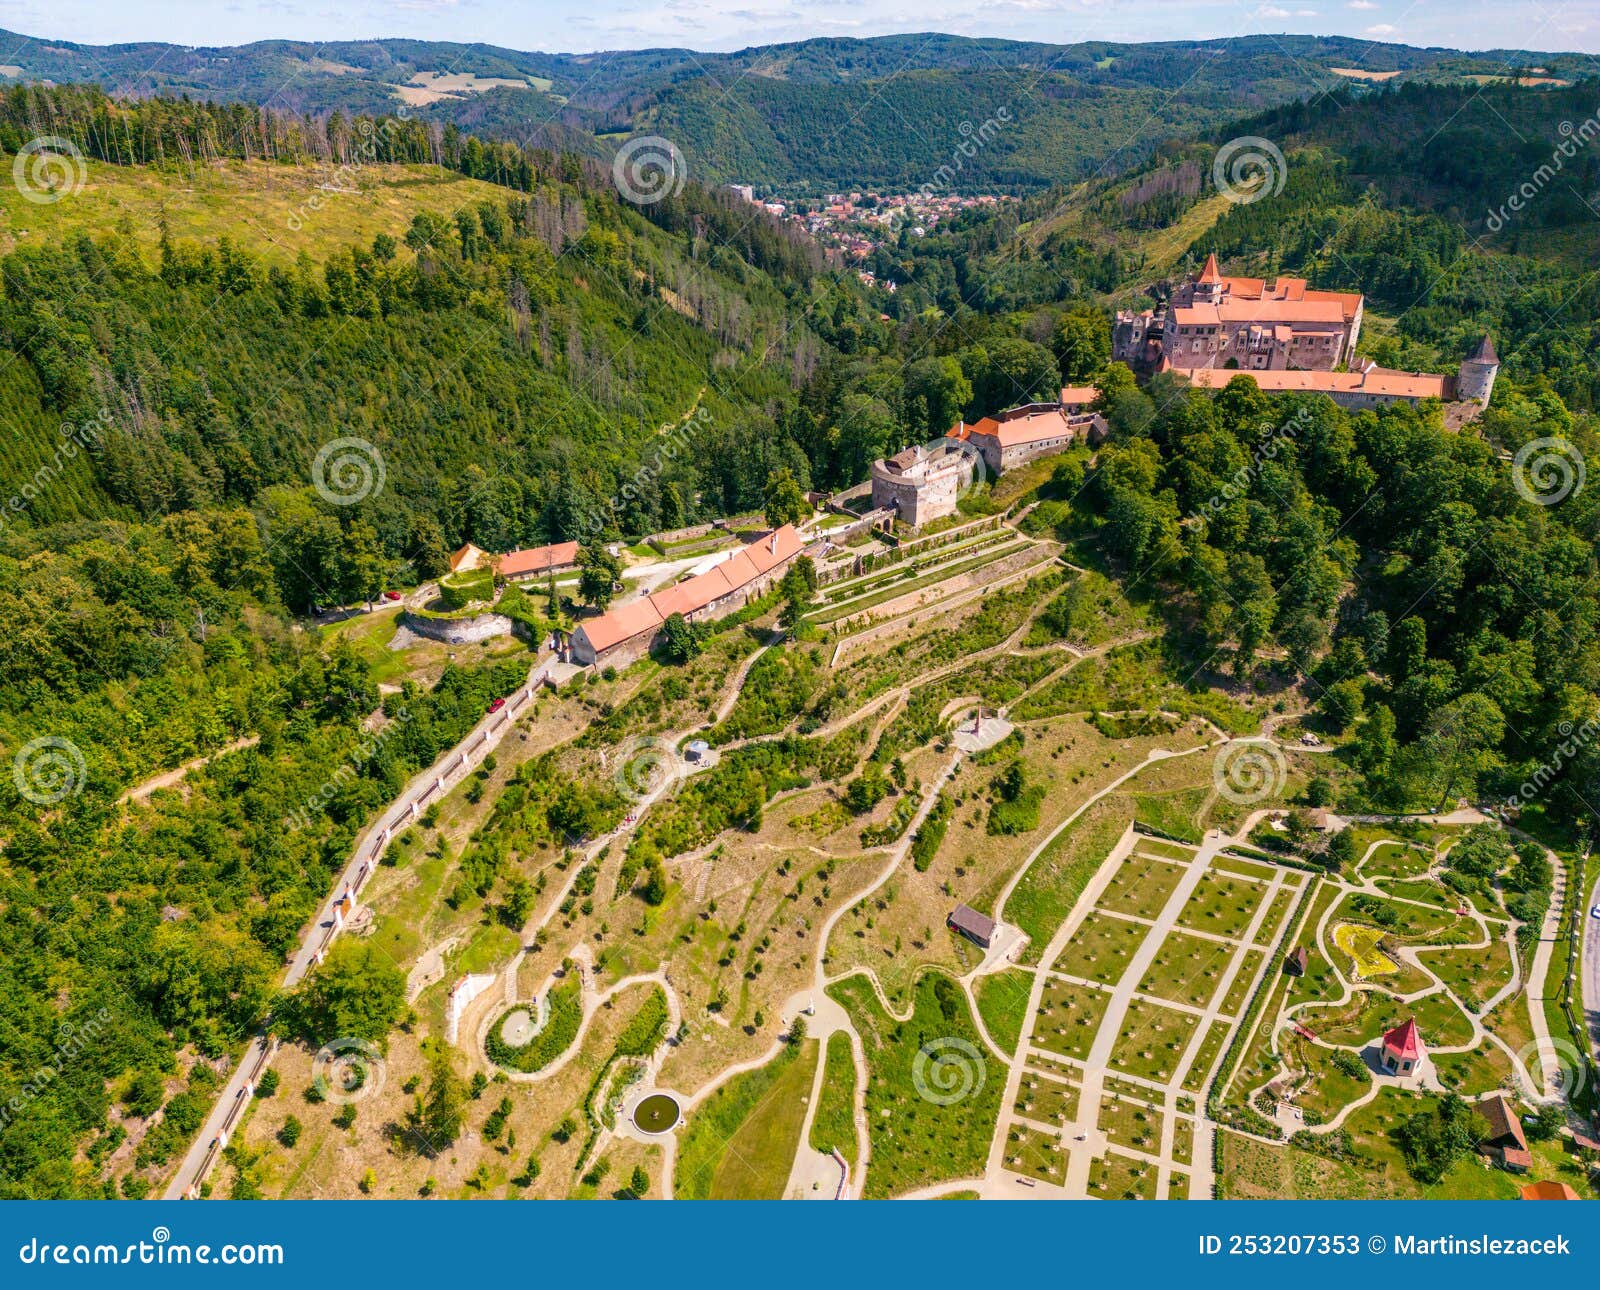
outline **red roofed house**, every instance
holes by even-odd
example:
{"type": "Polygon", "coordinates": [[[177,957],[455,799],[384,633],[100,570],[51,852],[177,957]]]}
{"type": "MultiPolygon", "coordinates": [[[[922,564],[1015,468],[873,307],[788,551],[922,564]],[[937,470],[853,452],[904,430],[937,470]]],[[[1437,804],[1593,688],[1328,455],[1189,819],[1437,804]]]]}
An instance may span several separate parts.
{"type": "Polygon", "coordinates": [[[576,626],[571,637],[573,660],[584,665],[632,661],[648,651],[668,618],[675,613],[691,621],[712,620],[762,594],[803,550],[804,542],[792,525],[786,525],[759,538],[708,571],[657,592],[617,606],[576,626]]]}
{"type": "Polygon", "coordinates": [[[506,580],[538,576],[576,568],[579,543],[571,541],[536,548],[516,550],[495,558],[494,564],[497,575],[506,580]]]}
{"type": "Polygon", "coordinates": [[[1193,387],[1220,391],[1236,378],[1250,379],[1264,393],[1322,393],[1341,406],[1353,409],[1373,408],[1400,402],[1414,404],[1430,398],[1459,406],[1460,420],[1472,420],[1488,403],[1499,367],[1491,341],[1486,335],[1472,355],[1460,364],[1456,375],[1407,372],[1381,368],[1370,362],[1354,364],[1351,371],[1295,370],[1236,370],[1214,367],[1183,371],[1193,387]]]}
{"type": "Polygon", "coordinates": [[[1567,1183],[1546,1180],[1535,1182],[1523,1187],[1521,1191],[1521,1198],[1525,1200],[1579,1200],[1577,1192],[1567,1183]]]}
{"type": "Polygon", "coordinates": [[[1008,409],[969,425],[961,420],[946,433],[947,439],[965,441],[980,452],[989,471],[996,476],[1039,457],[1062,452],[1083,436],[1094,442],[1104,435],[1105,422],[1091,407],[1100,394],[1097,386],[1062,387],[1059,402],[1030,404],[1008,409]]]}
{"type": "Polygon", "coordinates": [[[1423,1055],[1423,1046],[1414,1018],[1384,1034],[1382,1041],[1382,1062],[1384,1069],[1395,1075],[1406,1075],[1412,1073],[1421,1062],[1423,1055]]]}
{"type": "Polygon", "coordinates": [[[1496,1094],[1477,1103],[1475,1108],[1488,1125],[1488,1131],[1479,1145],[1490,1160],[1513,1172],[1528,1172],[1533,1162],[1523,1128],[1513,1105],[1503,1094],[1496,1094]]]}

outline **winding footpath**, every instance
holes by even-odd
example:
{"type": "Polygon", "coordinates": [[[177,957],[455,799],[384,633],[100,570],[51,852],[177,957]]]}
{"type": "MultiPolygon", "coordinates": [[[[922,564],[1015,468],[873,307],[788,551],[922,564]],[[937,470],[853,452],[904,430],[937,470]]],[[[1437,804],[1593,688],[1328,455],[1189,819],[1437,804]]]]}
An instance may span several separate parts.
{"type": "MultiPolygon", "coordinates": [[[[419,814],[424,805],[444,796],[447,783],[458,781],[502,741],[523,714],[533,711],[532,697],[553,671],[553,660],[546,658],[532,666],[526,681],[499,712],[486,714],[460,742],[411,780],[390,807],[358,837],[347,864],[335,880],[317,915],[302,931],[301,942],[281,979],[281,989],[292,989],[315,963],[319,963],[345,924],[361,888],[371,876],[391,840],[419,814]]],[[[225,1147],[263,1072],[269,1067],[278,1045],[266,1031],[254,1038],[230,1074],[208,1116],[164,1192],[165,1200],[194,1196],[225,1147]]]]}

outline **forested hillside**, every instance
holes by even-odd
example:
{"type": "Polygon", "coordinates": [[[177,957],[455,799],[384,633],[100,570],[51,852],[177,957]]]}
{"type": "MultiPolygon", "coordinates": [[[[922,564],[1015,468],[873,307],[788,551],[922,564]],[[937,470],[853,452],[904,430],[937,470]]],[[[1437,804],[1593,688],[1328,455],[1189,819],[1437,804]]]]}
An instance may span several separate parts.
{"type": "MultiPolygon", "coordinates": [[[[217,1083],[214,1069],[265,1017],[284,959],[370,816],[526,676],[529,654],[480,655],[379,695],[372,656],[322,641],[296,614],[437,574],[451,545],[470,538],[494,550],[570,535],[637,533],[756,506],[774,466],[808,477],[808,458],[777,424],[822,342],[812,327],[853,328],[861,301],[813,282],[815,254],[698,187],[640,213],[580,158],[499,148],[396,121],[319,121],[157,100],[118,105],[93,92],[44,95],[14,91],[0,134],[15,149],[41,106],[99,178],[57,204],[102,202],[100,218],[74,208],[75,232],[29,239],[0,262],[4,525],[0,530],[0,604],[10,625],[0,655],[0,744],[11,772],[0,778],[0,959],[12,988],[0,1010],[0,1192],[8,1196],[146,1194],[196,1131],[217,1083]],[[195,181],[197,168],[249,159],[236,176],[345,166],[339,186],[412,182],[412,166],[476,173],[479,185],[450,216],[427,204],[395,227],[343,245],[322,226],[295,256],[256,253],[256,225],[224,218],[186,238],[131,226],[132,195],[195,181]],[[145,776],[246,737],[258,741],[189,773],[180,792],[126,805],[118,797],[145,776]],[[358,443],[317,477],[324,448],[351,439],[358,443]],[[689,418],[692,452],[675,433],[689,418]]],[[[591,819],[591,789],[564,785],[550,808],[566,822],[591,819]]],[[[303,220],[337,222],[337,194],[303,220]]],[[[269,230],[293,245],[294,225],[269,230]]]]}
{"type": "Polygon", "coordinates": [[[1412,85],[1381,93],[1325,95],[1230,124],[1212,141],[1168,144],[1139,172],[1054,193],[993,214],[971,213],[931,238],[904,237],[871,261],[878,275],[911,286],[884,304],[909,319],[930,303],[953,315],[969,309],[996,315],[1095,296],[1106,306],[1149,303],[1148,290],[1192,270],[1214,249],[1228,272],[1271,276],[1286,272],[1327,288],[1364,291],[1368,302],[1361,348],[1382,363],[1408,369],[1451,370],[1484,331],[1492,332],[1507,370],[1523,378],[1546,377],[1574,408],[1600,403],[1600,285],[1591,272],[1600,248],[1593,208],[1600,204],[1600,149],[1568,137],[1593,106],[1595,81],[1562,90],[1412,85]],[[1237,205],[1218,194],[1210,174],[1218,141],[1243,135],[1269,139],[1285,156],[1273,192],[1237,205]],[[1505,206],[1542,165],[1548,173],[1519,211],[1505,206]]]}
{"type": "MultiPolygon", "coordinates": [[[[268,1010],[282,960],[366,821],[527,671],[528,654],[475,656],[380,696],[375,658],[343,643],[326,647],[304,611],[436,575],[450,547],[468,539],[490,549],[602,532],[627,537],[759,506],[775,468],[817,488],[857,483],[874,457],[1076,380],[1100,381],[1112,439],[1095,458],[1069,453],[1027,493],[1029,525],[1163,618],[1172,676],[1249,687],[1266,670],[1297,677],[1323,716],[1356,737],[1341,784],[1395,810],[1514,792],[1566,732],[1600,718],[1600,632],[1593,487],[1541,507],[1516,488],[1505,456],[1540,438],[1593,458],[1599,309],[1576,224],[1554,207],[1484,243],[1465,214],[1508,175],[1503,158],[1472,149],[1431,156],[1401,179],[1366,144],[1449,116],[1454,89],[1410,90],[1251,122],[1281,136],[1290,165],[1282,193],[1234,208],[1207,190],[1212,143],[1175,143],[1134,176],[1095,182],[884,250],[872,266],[904,286],[879,298],[776,225],[695,182],[653,206],[627,204],[591,159],[486,141],[419,119],[293,115],[167,99],[119,100],[74,88],[9,90],[0,104],[0,145],[11,151],[43,129],[73,139],[91,178],[64,201],[60,237],[33,223],[0,265],[0,493],[15,498],[0,529],[0,752],[16,771],[0,783],[0,1085],[0,1195],[144,1195],[199,1125],[216,1074],[268,1010]],[[1216,245],[1229,269],[1285,270],[1370,293],[1367,348],[1398,361],[1456,359],[1470,336],[1493,329],[1506,363],[1492,406],[1475,431],[1448,434],[1435,407],[1349,414],[1320,399],[1274,402],[1241,385],[1214,397],[1108,365],[1108,308],[1216,245]],[[181,233],[161,225],[161,185],[205,187],[214,164],[236,177],[338,174],[337,188],[386,187],[355,237],[336,236],[339,194],[263,235],[191,206],[181,233]],[[260,740],[191,773],[181,794],[118,804],[145,775],[250,736],[260,740]],[[364,444],[357,500],[312,485],[322,449],[345,438],[364,444]],[[466,202],[443,202],[417,170],[473,181],[466,202]],[[94,1039],[63,1062],[64,1025],[94,1039]],[[690,451],[658,451],[690,417],[690,451]]],[[[602,787],[540,774],[539,828],[592,835],[622,809],[602,787]]],[[[1600,768],[1590,747],[1539,780],[1554,828],[1578,830],[1600,768]]],[[[395,969],[330,974],[356,1007],[382,999],[381,1036],[403,1010],[395,969]]],[[[1532,139],[1572,109],[1562,96],[1494,90],[1532,139]]],[[[481,848],[462,866],[477,900],[493,891],[501,855],[481,848]]]]}
{"type": "Polygon", "coordinates": [[[92,48],[4,33],[14,79],[37,83],[94,82],[122,94],[183,96],[315,113],[333,110],[380,115],[402,106],[417,120],[458,126],[482,135],[604,157],[629,133],[664,132],[704,178],[796,187],[914,186],[927,182],[965,137],[1004,105],[1014,125],[961,172],[960,189],[1029,192],[1107,168],[1126,169],[1162,140],[1350,82],[1349,75],[1457,80],[1499,77],[1534,64],[1553,80],[1585,74],[1586,64],[1576,55],[1498,50],[1472,54],[1344,38],[1282,35],[1135,44],[1099,41],[1051,44],[924,33],[765,45],[727,53],[666,49],[605,52],[604,56],[519,51],[481,44],[396,40],[315,43],[276,40],[223,50],[144,43],[92,48]]]}
{"type": "MultiPolygon", "coordinates": [[[[182,187],[189,169],[180,156],[240,152],[302,167],[313,180],[355,139],[379,137],[392,157],[418,162],[432,155],[490,181],[451,214],[425,209],[363,243],[340,244],[338,197],[305,216],[326,255],[264,260],[248,247],[248,231],[219,218],[213,237],[184,240],[147,227],[31,242],[4,260],[3,328],[17,356],[2,378],[11,432],[0,466],[0,488],[13,492],[54,454],[63,426],[97,425],[94,445],[72,457],[60,486],[38,489],[21,521],[37,525],[102,515],[156,517],[177,510],[262,502],[277,484],[304,484],[319,448],[342,435],[370,441],[387,475],[381,508],[343,519],[372,522],[385,557],[433,571],[445,549],[469,538],[493,548],[571,537],[637,467],[662,431],[703,405],[700,432],[721,448],[683,461],[664,516],[654,493],[620,521],[630,533],[648,532],[753,503],[775,459],[805,473],[805,463],[772,437],[770,407],[820,344],[795,307],[806,302],[816,255],[696,187],[650,209],[652,225],[576,158],[529,153],[492,159],[477,143],[401,134],[388,122],[312,123],[148,102],[125,109],[61,94],[50,125],[81,140],[104,187],[74,195],[72,219],[84,230],[101,192],[101,228],[119,224],[115,156],[158,164],[138,171],[182,187]],[[675,236],[692,222],[702,238],[675,236]]],[[[14,96],[4,142],[15,146],[22,108],[14,96]]]]}

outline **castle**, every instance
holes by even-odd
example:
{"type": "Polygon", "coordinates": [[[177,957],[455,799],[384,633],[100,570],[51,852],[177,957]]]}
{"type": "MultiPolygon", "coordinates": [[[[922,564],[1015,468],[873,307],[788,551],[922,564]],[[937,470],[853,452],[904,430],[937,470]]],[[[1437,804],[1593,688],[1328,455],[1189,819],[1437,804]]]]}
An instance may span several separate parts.
{"type": "Polygon", "coordinates": [[[895,509],[899,520],[916,528],[955,511],[961,495],[970,487],[980,467],[996,476],[1027,462],[1064,451],[1082,436],[1092,445],[1103,440],[1107,423],[1091,408],[1101,391],[1093,385],[1062,388],[1058,402],[1028,404],[1008,409],[970,424],[959,421],[947,431],[943,440],[929,446],[913,446],[871,465],[871,501],[874,510],[895,509]]]}
{"type": "Polygon", "coordinates": [[[1382,368],[1368,361],[1360,362],[1350,371],[1255,371],[1208,368],[1182,372],[1196,388],[1222,390],[1234,377],[1247,377],[1266,393],[1310,392],[1324,394],[1343,407],[1360,410],[1400,402],[1413,403],[1435,398],[1447,404],[1445,423],[1453,429],[1477,417],[1489,402],[1500,364],[1490,336],[1485,334],[1469,357],[1461,362],[1455,375],[1406,372],[1382,368]]]}
{"type": "Polygon", "coordinates": [[[1395,371],[1355,357],[1365,305],[1362,294],[1314,290],[1303,279],[1280,277],[1269,286],[1264,279],[1221,275],[1215,254],[1209,254],[1200,273],[1174,288],[1171,301],[1141,312],[1118,310],[1113,327],[1112,357],[1139,372],[1177,371],[1198,388],[1221,390],[1236,376],[1245,375],[1267,393],[1324,393],[1336,403],[1354,410],[1435,398],[1447,404],[1446,423],[1457,426],[1476,417],[1489,402],[1500,360],[1487,334],[1454,375],[1395,371]]]}
{"type": "Polygon", "coordinates": [[[874,462],[870,468],[872,506],[874,510],[894,509],[902,522],[918,527],[955,511],[960,497],[972,483],[976,466],[976,456],[955,441],[930,447],[911,446],[890,457],[874,462]]]}
{"type": "Polygon", "coordinates": [[[1176,287],[1170,302],[1142,312],[1117,311],[1113,332],[1112,358],[1140,371],[1224,368],[1251,371],[1329,371],[1352,360],[1363,317],[1363,295],[1310,289],[1304,279],[1280,277],[1269,286],[1264,279],[1222,276],[1214,253],[1208,256],[1201,273],[1176,287]]]}

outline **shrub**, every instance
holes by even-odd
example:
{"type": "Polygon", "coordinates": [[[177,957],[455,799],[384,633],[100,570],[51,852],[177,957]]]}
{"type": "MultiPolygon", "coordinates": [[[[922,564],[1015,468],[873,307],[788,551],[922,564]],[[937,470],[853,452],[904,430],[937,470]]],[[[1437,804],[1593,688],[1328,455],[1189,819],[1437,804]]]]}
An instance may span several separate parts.
{"type": "Polygon", "coordinates": [[[494,595],[494,580],[492,570],[486,568],[463,571],[440,579],[439,584],[441,599],[450,610],[460,610],[475,602],[493,601],[494,595]]]}

